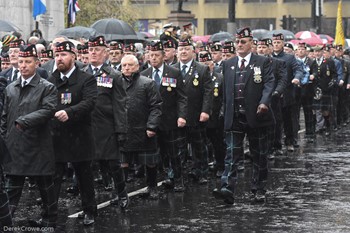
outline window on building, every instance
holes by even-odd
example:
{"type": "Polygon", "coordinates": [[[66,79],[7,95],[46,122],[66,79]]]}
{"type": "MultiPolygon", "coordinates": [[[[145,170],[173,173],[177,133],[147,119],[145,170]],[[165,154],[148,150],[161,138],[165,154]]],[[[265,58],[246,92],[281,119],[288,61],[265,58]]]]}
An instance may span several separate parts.
{"type": "Polygon", "coordinates": [[[291,2],[310,2],[311,4],[312,0],[282,0],[286,3],[291,2]]]}
{"type": "MultiPolygon", "coordinates": [[[[188,3],[198,3],[198,0],[186,0],[188,1],[184,1],[183,5],[184,3],[184,5],[188,3]]],[[[167,0],[167,3],[178,3],[178,0],[167,0]]]]}
{"type": "Polygon", "coordinates": [[[273,2],[277,2],[277,0],[244,0],[244,3],[262,3],[273,2]]]}

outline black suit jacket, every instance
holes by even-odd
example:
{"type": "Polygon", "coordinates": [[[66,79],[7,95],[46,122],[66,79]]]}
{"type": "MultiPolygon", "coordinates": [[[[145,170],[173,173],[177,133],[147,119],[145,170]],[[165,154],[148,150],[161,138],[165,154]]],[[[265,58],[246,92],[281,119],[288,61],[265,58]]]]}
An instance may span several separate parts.
{"type": "MultiPolygon", "coordinates": [[[[183,81],[182,80],[181,74],[179,70],[175,68],[168,65],[164,64],[164,66],[161,85],[159,87],[159,91],[163,102],[162,107],[162,114],[159,129],[164,131],[168,130],[172,130],[177,128],[177,119],[181,117],[182,118],[186,119],[187,115],[187,98],[183,81]],[[166,82],[166,78],[171,78],[176,80],[176,85],[173,87],[169,87],[169,83],[166,82]]],[[[153,74],[152,73],[153,68],[151,67],[142,72],[141,75],[148,77],[152,79],[153,74]]]]}
{"type": "Polygon", "coordinates": [[[320,66],[319,67],[315,58],[310,68],[310,74],[313,74],[315,77],[317,87],[321,88],[322,92],[325,94],[332,94],[337,84],[337,73],[334,61],[333,59],[323,59],[323,60],[320,66]]]}
{"type": "Polygon", "coordinates": [[[60,72],[57,70],[47,79],[55,85],[58,91],[58,100],[57,111],[64,110],[67,112],[69,119],[65,122],[61,122],[54,118],[51,123],[51,128],[53,137],[56,162],[71,162],[88,161],[93,159],[93,144],[91,122],[91,112],[93,111],[96,100],[97,92],[97,86],[95,78],[92,75],[82,71],[76,66],[76,68],[68,80],[62,81],[60,77],[60,72]],[[70,101],[65,103],[64,98],[69,99],[70,95],[70,101]]]}
{"type": "MultiPolygon", "coordinates": [[[[264,104],[270,107],[271,97],[272,92],[274,89],[274,78],[269,59],[265,57],[252,54],[248,66],[246,67],[247,71],[245,75],[244,104],[245,102],[245,113],[248,124],[251,128],[253,128],[268,126],[274,124],[274,117],[271,109],[266,113],[261,115],[257,115],[257,109],[260,104],[264,104]],[[261,72],[261,77],[262,81],[259,83],[254,81],[254,67],[259,68],[261,72]]],[[[234,92],[235,77],[239,68],[238,63],[238,57],[234,57],[224,62],[223,66],[224,84],[224,129],[229,131],[232,127],[235,109],[234,92]]]]}
{"type": "MultiPolygon", "coordinates": [[[[213,92],[212,90],[213,100],[212,113],[209,120],[207,127],[210,128],[218,128],[219,126],[219,118],[222,113],[221,113],[223,101],[223,75],[220,73],[216,73],[215,70],[212,74],[211,79],[212,77],[213,92]]],[[[221,123],[222,125],[222,121],[221,119],[221,123]]]]}
{"type": "MultiPolygon", "coordinates": [[[[209,67],[201,64],[193,60],[188,72],[183,79],[188,100],[188,114],[186,126],[192,127],[200,125],[199,118],[200,120],[200,113],[204,112],[210,115],[212,111],[212,99],[213,95],[212,93],[213,89],[212,80],[211,82],[209,67]]],[[[179,62],[174,65],[175,69],[176,68],[180,70],[180,64],[179,62]]]]}

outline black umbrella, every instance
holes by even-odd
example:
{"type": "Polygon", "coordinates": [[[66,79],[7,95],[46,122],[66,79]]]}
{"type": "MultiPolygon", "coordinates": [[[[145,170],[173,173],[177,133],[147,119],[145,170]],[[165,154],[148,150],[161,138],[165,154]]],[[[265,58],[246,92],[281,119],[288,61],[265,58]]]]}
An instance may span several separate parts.
{"type": "Polygon", "coordinates": [[[61,35],[66,36],[69,38],[74,39],[84,38],[87,39],[91,37],[92,36],[96,36],[97,34],[96,30],[92,28],[80,26],[74,26],[76,27],[67,28],[62,30],[57,33],[57,35],[61,35]]]}
{"type": "Polygon", "coordinates": [[[20,29],[15,25],[10,22],[9,22],[5,20],[0,20],[0,31],[8,32],[15,31],[20,31],[20,29]]]}
{"type": "Polygon", "coordinates": [[[286,41],[292,40],[296,39],[294,33],[288,30],[272,30],[274,31],[269,31],[264,37],[272,38],[273,34],[283,33],[281,34],[283,34],[286,41]]]}
{"type": "Polygon", "coordinates": [[[256,29],[252,30],[252,33],[253,37],[259,40],[263,38],[269,31],[265,29],[256,29]]]}
{"type": "Polygon", "coordinates": [[[210,42],[219,41],[230,40],[234,40],[234,36],[228,32],[219,32],[217,33],[216,33],[212,35],[211,36],[208,41],[210,42]]]}
{"type": "Polygon", "coordinates": [[[103,34],[104,35],[106,40],[129,40],[129,41],[133,40],[138,41],[142,39],[138,37],[133,29],[130,25],[125,22],[121,20],[110,18],[108,19],[102,19],[97,21],[93,24],[90,26],[93,28],[99,33],[103,34]]]}

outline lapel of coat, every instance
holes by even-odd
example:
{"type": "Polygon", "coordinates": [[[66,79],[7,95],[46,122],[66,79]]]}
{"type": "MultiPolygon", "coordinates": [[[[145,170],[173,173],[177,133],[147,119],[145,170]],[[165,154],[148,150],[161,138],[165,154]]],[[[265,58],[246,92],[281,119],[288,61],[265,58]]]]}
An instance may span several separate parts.
{"type": "Polygon", "coordinates": [[[234,57],[233,59],[228,60],[226,65],[227,67],[227,72],[225,69],[225,79],[228,85],[227,86],[228,90],[234,90],[234,86],[236,74],[239,71],[236,69],[240,69],[238,67],[238,57],[234,57]],[[226,74],[227,73],[227,75],[226,74]]]}
{"type": "Polygon", "coordinates": [[[191,81],[194,79],[192,78],[195,74],[199,75],[197,69],[196,64],[194,60],[192,60],[192,62],[187,73],[186,74],[184,78],[185,82],[185,86],[186,85],[191,81]]]}

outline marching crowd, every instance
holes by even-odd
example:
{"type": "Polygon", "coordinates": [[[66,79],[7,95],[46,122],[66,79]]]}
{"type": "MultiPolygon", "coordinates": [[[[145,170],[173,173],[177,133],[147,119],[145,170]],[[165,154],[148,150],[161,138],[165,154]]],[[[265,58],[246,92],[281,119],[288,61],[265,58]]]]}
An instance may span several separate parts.
{"type": "Polygon", "coordinates": [[[272,38],[254,39],[249,27],[237,29],[234,41],[211,42],[206,44],[192,41],[189,34],[179,36],[166,32],[158,39],[142,45],[117,41],[106,41],[103,36],[92,37],[76,45],[64,36],[57,35],[51,43],[35,36],[30,37],[26,43],[19,34],[2,37],[0,85],[0,157],[1,161],[0,214],[1,226],[13,226],[12,218],[20,200],[25,182],[29,176],[29,185],[39,187],[42,209],[40,219],[29,219],[30,226],[41,227],[56,227],[61,184],[68,171],[74,171],[73,184],[65,191],[80,195],[83,213],[79,215],[85,225],[93,224],[97,215],[94,181],[101,181],[105,190],[113,192],[116,198],[110,202],[125,211],[129,204],[127,186],[136,176],[145,175],[147,188],[143,196],[154,200],[160,196],[156,178],[162,178],[164,188],[176,192],[185,192],[187,178],[200,185],[207,184],[210,170],[220,179],[220,186],[213,190],[214,197],[230,205],[234,203],[234,196],[238,172],[244,168],[243,161],[248,158],[252,163],[251,200],[258,203],[266,201],[266,184],[268,176],[268,161],[284,153],[293,152],[299,145],[300,113],[302,107],[305,120],[305,138],[308,143],[314,143],[316,132],[328,136],[349,123],[350,105],[350,68],[349,49],[344,50],[341,45],[320,45],[312,47],[304,43],[294,45],[285,41],[283,34],[274,34],[272,38]],[[187,160],[191,160],[190,168],[184,169],[187,160]],[[244,154],[244,147],[249,148],[249,154],[244,154]]]}

